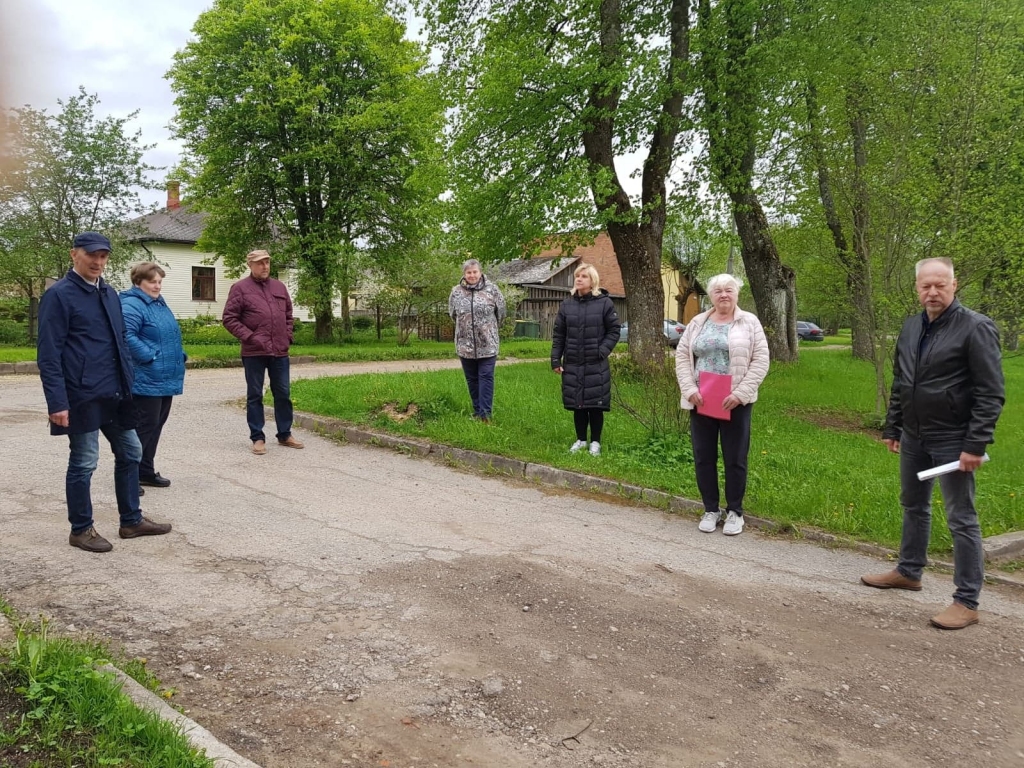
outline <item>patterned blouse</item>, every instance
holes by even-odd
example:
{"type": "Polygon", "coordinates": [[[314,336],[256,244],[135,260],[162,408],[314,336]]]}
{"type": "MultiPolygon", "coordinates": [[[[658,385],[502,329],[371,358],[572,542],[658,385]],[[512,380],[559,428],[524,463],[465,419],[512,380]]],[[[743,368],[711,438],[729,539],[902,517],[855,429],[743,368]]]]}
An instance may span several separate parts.
{"type": "Polygon", "coordinates": [[[730,373],[729,363],[730,363],[728,336],[732,323],[718,324],[708,320],[704,325],[699,334],[692,344],[692,350],[695,360],[695,369],[698,375],[702,371],[725,375],[730,373]]]}

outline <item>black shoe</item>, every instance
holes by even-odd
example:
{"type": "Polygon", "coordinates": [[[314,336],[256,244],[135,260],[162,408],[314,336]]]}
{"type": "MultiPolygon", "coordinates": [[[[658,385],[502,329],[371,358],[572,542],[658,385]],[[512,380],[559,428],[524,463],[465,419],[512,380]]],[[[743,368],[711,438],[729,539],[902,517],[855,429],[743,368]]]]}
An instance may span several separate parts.
{"type": "Polygon", "coordinates": [[[140,482],[139,495],[140,497],[145,495],[145,489],[141,487],[141,483],[140,482]]]}
{"type": "Polygon", "coordinates": [[[169,487],[172,484],[170,480],[162,477],[159,472],[150,477],[140,476],[140,485],[161,488],[169,487]]]}

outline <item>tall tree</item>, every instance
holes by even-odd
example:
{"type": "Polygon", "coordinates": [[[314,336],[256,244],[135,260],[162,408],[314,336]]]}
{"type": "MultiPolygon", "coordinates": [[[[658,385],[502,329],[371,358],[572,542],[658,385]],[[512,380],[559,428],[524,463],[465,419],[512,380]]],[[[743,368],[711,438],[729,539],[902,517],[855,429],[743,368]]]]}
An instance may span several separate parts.
{"type": "Polygon", "coordinates": [[[708,140],[708,162],[712,175],[731,200],[733,217],[741,243],[741,253],[758,314],[766,332],[772,359],[786,361],[797,359],[795,272],[781,261],[756,185],[756,165],[767,137],[773,133],[773,126],[765,126],[769,104],[782,95],[772,90],[773,80],[764,53],[774,38],[784,33],[784,20],[777,17],[778,10],[773,3],[756,0],[698,0],[703,121],[708,140]]]}
{"type": "Polygon", "coordinates": [[[241,264],[247,251],[259,244],[273,245],[299,267],[301,284],[312,300],[317,339],[326,340],[333,334],[332,302],[336,289],[346,299],[357,273],[356,255],[365,249],[382,258],[416,239],[423,224],[423,201],[436,197],[441,187],[435,155],[442,115],[434,83],[424,72],[426,60],[420,46],[403,38],[404,26],[389,14],[383,0],[216,0],[211,9],[201,14],[193,29],[196,38],[177,54],[169,74],[178,110],[174,125],[199,173],[190,182],[194,203],[211,214],[199,247],[218,253],[229,264],[241,264]]]}
{"type": "Polygon", "coordinates": [[[541,5],[525,0],[483,4],[467,0],[421,0],[416,4],[426,17],[430,41],[442,52],[442,73],[453,115],[450,155],[454,167],[453,194],[455,230],[464,248],[485,261],[502,261],[545,246],[552,231],[581,232],[605,228],[614,246],[625,286],[631,328],[630,355],[643,364],[664,359],[661,329],[664,299],[660,272],[670,171],[689,128],[683,106],[690,89],[690,0],[596,0],[557,0],[541,5]],[[640,157],[640,193],[631,197],[621,176],[621,164],[640,157]]]}
{"type": "Polygon", "coordinates": [[[58,102],[59,110],[53,114],[30,107],[9,110],[3,117],[7,125],[4,148],[4,162],[0,164],[0,285],[16,288],[29,302],[30,335],[34,335],[37,305],[48,279],[60,277],[70,266],[68,255],[75,233],[95,229],[109,236],[115,246],[108,269],[114,271],[131,259],[136,250],[127,242],[132,234],[124,222],[145,211],[138,190],[153,187],[146,174],[154,168],[143,161],[143,154],[151,147],[141,143],[141,131],[129,132],[128,126],[138,113],[134,112],[124,118],[96,116],[98,97],[80,88],[78,94],[58,102]]]}

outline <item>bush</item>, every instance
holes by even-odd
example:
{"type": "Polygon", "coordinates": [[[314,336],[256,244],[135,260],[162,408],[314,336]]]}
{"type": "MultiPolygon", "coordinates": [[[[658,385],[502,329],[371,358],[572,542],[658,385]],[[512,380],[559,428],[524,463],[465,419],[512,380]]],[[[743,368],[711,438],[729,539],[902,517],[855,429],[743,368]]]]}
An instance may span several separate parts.
{"type": "Polygon", "coordinates": [[[374,319],[366,316],[357,316],[352,319],[352,326],[355,331],[368,331],[374,327],[374,319]]]}
{"type": "Polygon", "coordinates": [[[28,345],[29,343],[27,328],[25,324],[12,319],[0,319],[0,344],[21,345],[28,345]]]}

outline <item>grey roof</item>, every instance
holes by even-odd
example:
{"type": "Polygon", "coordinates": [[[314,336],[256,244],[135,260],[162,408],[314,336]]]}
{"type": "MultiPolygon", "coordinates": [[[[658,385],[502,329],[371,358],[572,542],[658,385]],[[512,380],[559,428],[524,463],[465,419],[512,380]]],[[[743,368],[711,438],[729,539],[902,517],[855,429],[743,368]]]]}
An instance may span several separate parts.
{"type": "Polygon", "coordinates": [[[131,242],[150,241],[157,241],[190,244],[194,245],[199,239],[203,231],[207,214],[200,212],[193,212],[186,204],[176,209],[162,209],[132,220],[128,222],[128,235],[131,242]]]}
{"type": "Polygon", "coordinates": [[[539,284],[545,283],[553,276],[577,261],[579,257],[569,257],[560,256],[547,258],[517,259],[495,265],[489,271],[492,278],[516,285],[539,284]]]}

